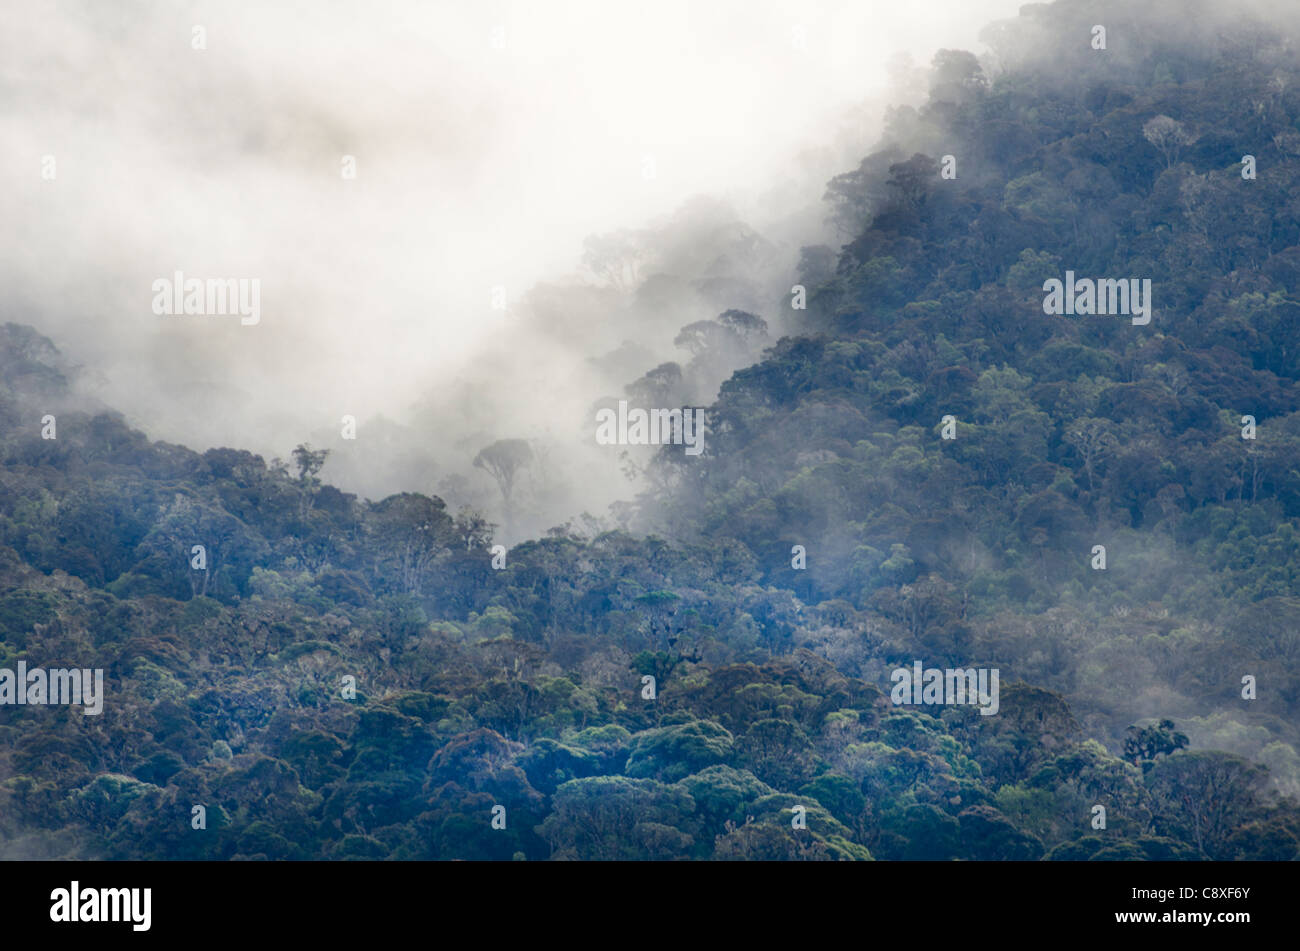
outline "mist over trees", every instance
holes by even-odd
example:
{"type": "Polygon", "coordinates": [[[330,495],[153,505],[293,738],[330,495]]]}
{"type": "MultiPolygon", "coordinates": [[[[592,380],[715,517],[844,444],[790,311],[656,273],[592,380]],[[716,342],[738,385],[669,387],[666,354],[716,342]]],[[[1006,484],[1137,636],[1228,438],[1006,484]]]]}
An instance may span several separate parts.
{"type": "Polygon", "coordinates": [[[552,345],[483,359],[525,388],[580,366],[592,392],[555,405],[557,428],[592,431],[595,408],[615,402],[707,408],[708,438],[698,458],[671,444],[626,454],[636,498],[578,497],[567,473],[596,458],[617,471],[623,446],[567,454],[565,438],[501,430],[501,394],[468,380],[444,380],[409,422],[363,421],[355,442],[324,433],[271,460],[237,447],[198,451],[148,438],[111,409],[84,402],[56,342],[17,322],[0,327],[0,666],[103,667],[109,696],[98,717],[61,707],[6,706],[0,729],[0,855],[9,858],[1016,860],[1260,860],[1300,856],[1300,320],[1300,71],[1292,51],[1300,23],[1199,2],[1090,3],[1061,0],[988,27],[985,55],[943,49],[925,71],[898,61],[899,101],[869,153],[824,180],[817,243],[780,248],[718,200],[698,199],[656,225],[593,236],[583,251],[584,279],[538,285],[520,305],[552,345]],[[465,419],[436,473],[417,452],[408,465],[432,485],[372,499],[330,483],[331,467],[363,463],[371,431],[395,450],[450,411],[465,419]],[[1066,274],[1152,280],[1153,317],[1044,314],[1043,283],[1066,274]],[[891,699],[890,670],[924,666],[1000,670],[997,715],[964,704],[902,705],[891,699]],[[589,334],[589,361],[559,343],[589,334]]]}

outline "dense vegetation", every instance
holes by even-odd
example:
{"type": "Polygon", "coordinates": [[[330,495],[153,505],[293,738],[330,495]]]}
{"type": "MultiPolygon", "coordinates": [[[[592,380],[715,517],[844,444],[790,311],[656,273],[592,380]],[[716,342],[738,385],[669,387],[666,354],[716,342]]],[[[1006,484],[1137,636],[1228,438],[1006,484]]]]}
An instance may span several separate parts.
{"type": "MultiPolygon", "coordinates": [[[[990,75],[972,55],[946,50],[934,60],[924,106],[893,111],[879,149],[829,184],[827,199],[847,243],[804,250],[808,308],[781,317],[794,331],[721,385],[701,458],[665,446],[623,532],[562,526],[491,563],[492,525],[417,493],[366,502],[322,482],[323,456],[301,446],[287,465],[228,448],[201,453],[149,440],[113,413],[77,410],[68,369],[49,340],[15,323],[0,335],[0,666],[104,667],[109,695],[100,717],[61,707],[0,707],[0,850],[6,857],[333,858],[1292,859],[1300,850],[1300,633],[1300,218],[1300,71],[1279,25],[1187,15],[1187,3],[1033,5],[988,32],[990,75]],[[888,671],[912,663],[1001,669],[1001,711],[891,705],[888,671]],[[1043,281],[1065,273],[1153,280],[1153,321],[1043,315],[1043,281]],[[1107,24],[1108,50],[1088,45],[1096,22],[1107,24]],[[190,547],[207,546],[207,570],[190,569],[190,547]],[[57,415],[57,439],[41,439],[42,414],[57,415]],[[1242,699],[1242,676],[1257,678],[1258,700],[1242,699]],[[941,156],[956,157],[957,178],[939,176],[941,156]],[[191,828],[192,806],[206,806],[207,829],[191,828]],[[807,830],[790,827],[795,805],[807,807],[807,830]],[[1257,158],[1258,178],[1242,178],[1244,154],[1257,158]],[[1107,570],[1090,566],[1097,544],[1107,547],[1107,570]],[[944,415],[956,418],[956,439],[940,438],[944,415]],[[1256,418],[1257,438],[1242,439],[1243,415],[1256,418]],[[805,546],[807,569],[792,567],[793,546],[805,546]]],[[[698,362],[753,324],[742,310],[682,334],[698,362]]],[[[654,398],[690,400],[665,370],[654,398]]]]}

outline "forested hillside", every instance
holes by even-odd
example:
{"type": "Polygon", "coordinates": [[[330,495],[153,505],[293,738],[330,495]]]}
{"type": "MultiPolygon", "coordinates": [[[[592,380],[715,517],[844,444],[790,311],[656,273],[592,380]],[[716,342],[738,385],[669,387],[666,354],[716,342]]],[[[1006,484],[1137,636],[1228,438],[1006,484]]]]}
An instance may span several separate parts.
{"type": "MultiPolygon", "coordinates": [[[[112,412],[86,407],[56,346],[11,312],[0,336],[0,666],[104,668],[103,714],[56,706],[0,706],[0,854],[7,858],[788,859],[1294,859],[1300,852],[1300,239],[1300,74],[1291,25],[1216,12],[1212,3],[1036,3],[986,33],[990,56],[943,50],[929,71],[926,104],[893,110],[877,150],[828,184],[826,202],[845,243],[804,249],[799,293],[771,301],[765,320],[794,331],[721,385],[700,457],[663,446],[621,532],[568,524],[495,556],[492,524],[419,493],[365,501],[328,485],[329,457],[300,445],[285,463],[231,448],[200,453],[148,439],[112,412]],[[894,705],[889,671],[919,661],[928,667],[998,668],[1003,688],[996,716],[971,707],[894,705]],[[1151,280],[1151,317],[1045,314],[1045,281],[1077,277],[1151,280]]],[[[703,367],[713,346],[740,352],[750,313],[732,308],[682,337],[703,367]]],[[[661,373],[653,400],[688,402],[681,374],[661,373]]]]}

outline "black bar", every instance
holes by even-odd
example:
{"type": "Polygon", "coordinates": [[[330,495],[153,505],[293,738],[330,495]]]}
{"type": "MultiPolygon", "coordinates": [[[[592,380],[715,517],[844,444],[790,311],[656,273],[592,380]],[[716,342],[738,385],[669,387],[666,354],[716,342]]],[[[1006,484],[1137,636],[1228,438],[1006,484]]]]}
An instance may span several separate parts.
{"type": "Polygon", "coordinates": [[[1290,863],[473,863],[127,863],[3,863],[6,935],[40,934],[52,937],[197,938],[223,930],[250,940],[261,934],[292,934],[296,939],[375,940],[377,928],[446,934],[452,925],[540,940],[542,928],[555,928],[557,939],[582,933],[633,936],[686,928],[771,938],[771,930],[800,924],[817,932],[842,925],[869,939],[884,929],[921,929],[933,938],[1068,935],[1120,936],[1127,932],[1182,941],[1193,932],[1228,941],[1285,927],[1296,911],[1288,907],[1298,866],[1290,863]],[[136,931],[131,922],[53,922],[54,890],[69,889],[75,879],[83,897],[88,889],[150,888],[149,929],[136,931]],[[1245,912],[1249,921],[1191,922],[1178,916],[1245,912]],[[1155,912],[1154,922],[1116,921],[1117,914],[1155,912]]]}

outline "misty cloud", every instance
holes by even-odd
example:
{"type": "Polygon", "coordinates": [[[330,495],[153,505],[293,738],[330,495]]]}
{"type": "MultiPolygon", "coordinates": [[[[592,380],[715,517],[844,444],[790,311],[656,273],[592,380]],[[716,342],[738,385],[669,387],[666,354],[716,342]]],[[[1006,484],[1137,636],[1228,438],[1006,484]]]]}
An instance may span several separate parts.
{"type": "Polygon", "coordinates": [[[200,4],[189,10],[146,6],[130,15],[93,3],[10,13],[0,44],[1,213],[10,226],[0,268],[7,292],[6,318],[36,325],[83,367],[82,386],[150,434],[197,449],[226,444],[282,457],[303,439],[334,440],[326,477],[370,496],[403,489],[448,492],[454,502],[492,504],[469,461],[493,437],[545,439],[558,446],[553,477],[570,484],[530,529],[628,494],[615,455],[582,450],[590,407],[661,363],[689,357],[672,344],[679,328],[732,307],[765,309],[777,334],[776,294],[791,276],[800,246],[828,239],[817,206],[827,177],[854,163],[874,137],[891,56],[903,49],[924,63],[940,45],[970,45],[984,21],[1013,13],[1017,3],[944,0],[920,10],[864,8],[856,3],[670,3],[617,11],[595,2],[485,6],[397,4],[360,11],[347,4],[200,4]],[[584,237],[658,223],[678,230],[631,302],[609,293],[580,268],[584,237]],[[260,281],[262,318],[256,326],[206,317],[159,317],[151,311],[151,284],[175,273],[260,281]],[[760,275],[688,273],[729,215],[765,242],[760,275]],[[713,221],[682,226],[682,203],[699,194],[714,195],[713,221]],[[356,444],[336,441],[344,414],[361,421],[356,444]],[[38,174],[46,155],[57,163],[54,182],[38,174]],[[356,178],[339,174],[344,155],[355,157],[356,178]],[[504,288],[506,309],[492,308],[492,288],[504,288]],[[205,30],[205,50],[191,46],[194,26],[205,30]]]}

